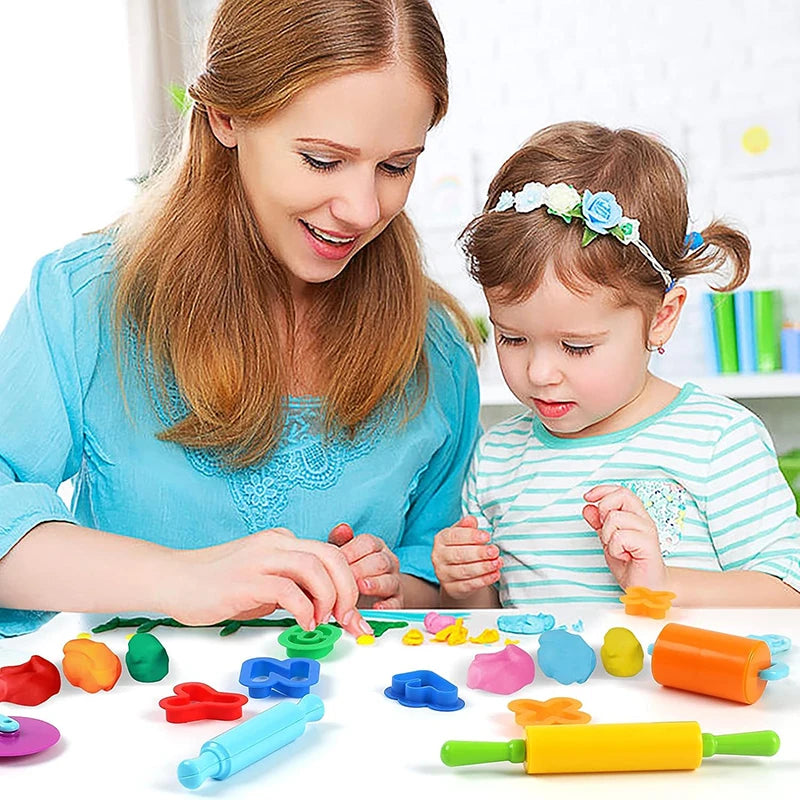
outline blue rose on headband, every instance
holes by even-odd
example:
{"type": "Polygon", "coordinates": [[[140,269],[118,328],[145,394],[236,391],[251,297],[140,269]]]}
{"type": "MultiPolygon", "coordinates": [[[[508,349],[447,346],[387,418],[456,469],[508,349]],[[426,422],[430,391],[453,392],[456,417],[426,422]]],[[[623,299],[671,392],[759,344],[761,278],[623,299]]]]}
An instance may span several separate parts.
{"type": "Polygon", "coordinates": [[[607,191],[603,191],[593,194],[585,189],[582,200],[582,214],[585,226],[597,234],[606,234],[620,222],[623,216],[622,210],[613,193],[607,191]]]}

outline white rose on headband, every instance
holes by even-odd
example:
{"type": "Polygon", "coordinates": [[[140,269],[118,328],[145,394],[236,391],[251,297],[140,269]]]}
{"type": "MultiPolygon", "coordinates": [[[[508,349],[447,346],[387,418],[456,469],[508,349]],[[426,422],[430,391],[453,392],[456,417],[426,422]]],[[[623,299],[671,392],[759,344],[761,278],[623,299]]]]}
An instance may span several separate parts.
{"type": "Polygon", "coordinates": [[[529,182],[523,186],[521,190],[514,195],[514,202],[515,208],[518,213],[527,213],[538,208],[544,203],[546,188],[543,184],[536,182],[529,182]]]}
{"type": "Polygon", "coordinates": [[[565,183],[557,183],[547,187],[545,197],[545,202],[549,210],[556,215],[561,216],[569,220],[570,213],[575,207],[581,203],[581,198],[578,192],[571,186],[565,183]]]}

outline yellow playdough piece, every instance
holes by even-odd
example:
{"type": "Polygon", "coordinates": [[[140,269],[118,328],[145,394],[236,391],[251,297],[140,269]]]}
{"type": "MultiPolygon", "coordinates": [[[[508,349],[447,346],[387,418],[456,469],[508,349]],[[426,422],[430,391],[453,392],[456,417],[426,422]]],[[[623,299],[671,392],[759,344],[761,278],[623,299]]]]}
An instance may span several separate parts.
{"type": "Polygon", "coordinates": [[[604,643],[600,651],[601,659],[605,669],[610,674],[617,677],[630,677],[639,673],[643,666],[644,653],[641,645],[635,636],[630,630],[620,627],[615,627],[608,630],[604,638],[604,643]]]}
{"type": "Polygon", "coordinates": [[[514,639],[506,638],[504,641],[504,645],[507,646],[511,644],[515,645],[519,643],[521,641],[518,639],[514,639]]]}
{"type": "Polygon", "coordinates": [[[356,644],[361,645],[371,645],[375,643],[375,639],[374,635],[369,634],[365,634],[357,637],[356,644]]]}
{"type": "Polygon", "coordinates": [[[411,646],[418,646],[422,644],[424,640],[424,635],[419,629],[411,629],[402,637],[402,643],[411,646]]]}
{"type": "Polygon", "coordinates": [[[473,637],[469,639],[470,642],[478,644],[490,644],[499,641],[499,632],[495,629],[486,629],[477,637],[473,637]]]}
{"type": "Polygon", "coordinates": [[[457,645],[465,643],[469,633],[468,629],[464,627],[462,619],[458,618],[455,624],[446,627],[435,634],[431,641],[441,642],[445,641],[450,645],[457,645]]]}

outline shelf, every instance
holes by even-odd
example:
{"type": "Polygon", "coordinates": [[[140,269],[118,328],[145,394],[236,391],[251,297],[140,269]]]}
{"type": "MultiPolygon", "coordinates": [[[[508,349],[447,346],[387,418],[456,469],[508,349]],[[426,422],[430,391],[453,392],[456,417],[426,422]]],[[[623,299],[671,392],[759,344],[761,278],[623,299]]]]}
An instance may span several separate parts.
{"type": "MultiPolygon", "coordinates": [[[[736,399],[743,398],[767,398],[800,397],[800,373],[790,373],[776,372],[768,373],[693,376],[684,379],[664,378],[670,382],[679,385],[689,382],[695,383],[708,392],[736,399]]],[[[481,384],[481,403],[485,406],[521,405],[505,385],[493,382],[481,384]]]]}

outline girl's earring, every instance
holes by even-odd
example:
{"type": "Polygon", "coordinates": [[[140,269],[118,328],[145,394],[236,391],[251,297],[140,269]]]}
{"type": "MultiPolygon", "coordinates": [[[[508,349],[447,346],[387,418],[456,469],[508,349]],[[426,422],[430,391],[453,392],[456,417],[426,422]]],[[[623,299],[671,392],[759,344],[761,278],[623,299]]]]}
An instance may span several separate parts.
{"type": "Polygon", "coordinates": [[[662,343],[657,346],[657,351],[659,355],[663,355],[665,354],[665,350],[662,343]]]}

